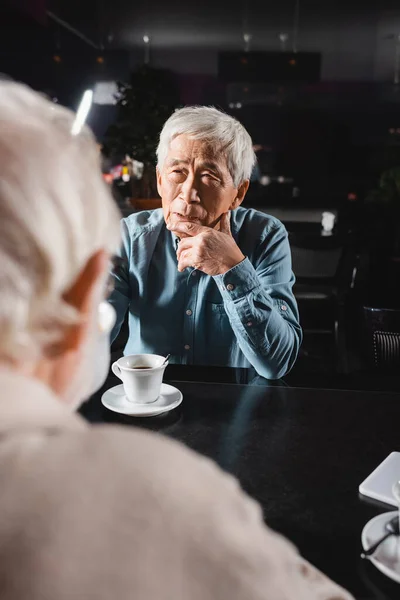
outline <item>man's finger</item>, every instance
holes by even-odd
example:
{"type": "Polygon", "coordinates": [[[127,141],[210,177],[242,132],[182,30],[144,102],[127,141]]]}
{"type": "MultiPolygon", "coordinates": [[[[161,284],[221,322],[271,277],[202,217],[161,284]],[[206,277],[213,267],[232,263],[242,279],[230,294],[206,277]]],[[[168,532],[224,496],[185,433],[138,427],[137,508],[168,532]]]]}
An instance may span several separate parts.
{"type": "Polygon", "coordinates": [[[181,240],[180,239],[177,250],[177,256],[179,262],[182,252],[189,250],[193,247],[193,242],[192,238],[185,238],[181,240]]]}
{"type": "Polygon", "coordinates": [[[192,222],[182,221],[174,224],[168,224],[166,228],[176,234],[185,234],[191,237],[208,230],[210,229],[208,228],[192,222]]]}
{"type": "Polygon", "coordinates": [[[231,235],[230,218],[230,210],[222,215],[220,222],[220,231],[223,233],[231,235]]]}
{"type": "Polygon", "coordinates": [[[187,251],[182,253],[180,258],[178,262],[178,271],[181,272],[185,270],[186,268],[194,266],[193,265],[193,259],[190,254],[191,253],[187,251]]]}

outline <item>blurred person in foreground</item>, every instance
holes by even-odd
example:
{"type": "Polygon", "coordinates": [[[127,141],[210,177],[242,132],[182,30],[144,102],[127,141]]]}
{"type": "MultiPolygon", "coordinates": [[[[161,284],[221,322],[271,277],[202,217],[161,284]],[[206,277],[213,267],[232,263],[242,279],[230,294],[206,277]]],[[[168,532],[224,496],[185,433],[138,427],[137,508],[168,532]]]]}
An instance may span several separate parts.
{"type": "Polygon", "coordinates": [[[292,290],[294,281],[287,232],[279,220],[254,210],[240,207],[248,189],[255,158],[251,137],[240,122],[213,107],[197,106],[179,109],[166,121],[160,136],[157,172],[158,190],[162,200],[162,209],[134,214],[122,220],[123,246],[121,256],[125,264],[116,275],[115,288],[110,300],[117,312],[117,321],[112,333],[112,341],[116,337],[129,309],[129,337],[124,353],[129,354],[146,353],[171,354],[170,362],[174,363],[244,367],[253,366],[260,375],[268,379],[277,379],[285,375],[295,363],[301,339],[301,332],[296,302],[292,290]]]}
{"type": "Polygon", "coordinates": [[[276,600],[349,599],[348,595],[302,559],[286,540],[263,525],[260,507],[240,491],[236,481],[185,447],[158,435],[133,428],[88,424],[73,410],[103,382],[109,364],[103,358],[111,322],[101,318],[109,258],[119,243],[118,215],[101,176],[98,153],[88,130],[75,137],[70,135],[73,114],[17,84],[0,84],[0,332],[0,481],[0,596],[2,600],[60,600],[73,598],[167,600],[276,600]]]}

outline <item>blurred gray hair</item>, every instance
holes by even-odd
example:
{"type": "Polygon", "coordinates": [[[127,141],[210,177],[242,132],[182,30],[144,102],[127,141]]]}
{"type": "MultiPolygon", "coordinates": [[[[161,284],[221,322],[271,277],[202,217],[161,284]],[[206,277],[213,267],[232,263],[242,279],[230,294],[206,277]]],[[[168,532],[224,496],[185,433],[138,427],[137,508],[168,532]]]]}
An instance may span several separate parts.
{"type": "Polygon", "coordinates": [[[160,135],[160,140],[157,150],[158,168],[162,171],[168,152],[170,143],[175,137],[184,134],[193,139],[205,141],[224,154],[228,169],[232,177],[234,186],[237,187],[250,178],[256,159],[251,138],[249,134],[241,123],[229,115],[213,107],[201,106],[189,106],[175,111],[165,123],[160,135]]]}
{"type": "Polygon", "coordinates": [[[70,134],[75,115],[68,110],[52,103],[23,85],[4,81],[0,85],[0,338],[0,359],[12,361],[39,356],[46,347],[57,341],[63,328],[77,321],[78,314],[64,299],[65,294],[89,259],[97,250],[104,249],[112,254],[119,246],[119,213],[101,176],[99,154],[91,133],[86,128],[77,137],[70,134]]]}

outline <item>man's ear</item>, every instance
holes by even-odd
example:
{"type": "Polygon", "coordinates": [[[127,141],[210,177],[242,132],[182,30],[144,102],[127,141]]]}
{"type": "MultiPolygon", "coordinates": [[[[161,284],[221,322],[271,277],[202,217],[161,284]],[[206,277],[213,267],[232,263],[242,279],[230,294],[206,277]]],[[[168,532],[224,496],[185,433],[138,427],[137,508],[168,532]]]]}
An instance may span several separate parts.
{"type": "Polygon", "coordinates": [[[162,179],[161,173],[157,165],[156,170],[157,188],[158,194],[162,197],[161,191],[162,179]]]}
{"type": "Polygon", "coordinates": [[[248,189],[249,188],[250,180],[245,180],[238,188],[237,194],[235,199],[231,205],[230,210],[233,210],[240,206],[244,199],[248,189]]]}
{"type": "Polygon", "coordinates": [[[90,322],[97,287],[107,268],[108,260],[108,255],[104,250],[100,250],[91,256],[82,270],[81,270],[73,284],[63,296],[64,301],[78,311],[80,317],[79,322],[67,328],[56,348],[52,347],[52,351],[58,353],[64,353],[77,350],[80,346],[87,332],[90,322]]]}

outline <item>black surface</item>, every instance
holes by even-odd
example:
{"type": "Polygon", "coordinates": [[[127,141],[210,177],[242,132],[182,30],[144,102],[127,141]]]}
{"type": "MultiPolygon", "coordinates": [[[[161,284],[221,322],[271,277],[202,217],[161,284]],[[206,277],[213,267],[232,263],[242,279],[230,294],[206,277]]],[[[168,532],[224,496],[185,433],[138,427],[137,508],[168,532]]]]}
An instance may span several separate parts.
{"type": "MultiPolygon", "coordinates": [[[[255,385],[231,383],[200,383],[201,379],[213,378],[233,381],[245,377],[245,370],[201,368],[177,366],[170,367],[165,380],[175,379],[175,384],[183,393],[184,401],[180,408],[166,415],[145,419],[135,419],[111,413],[100,404],[101,391],[80,410],[91,422],[106,422],[143,427],[165,434],[216,460],[222,468],[237,476],[245,490],[262,504],[267,523],[294,542],[305,557],[360,599],[400,599],[400,586],[383,576],[368,562],[360,558],[362,528],[369,519],[388,507],[360,499],[358,492],[359,483],[392,451],[400,449],[400,397],[396,394],[377,392],[288,388],[283,382],[270,383],[260,378],[248,377],[255,385]]],[[[120,382],[110,377],[102,390],[120,382]]]]}

